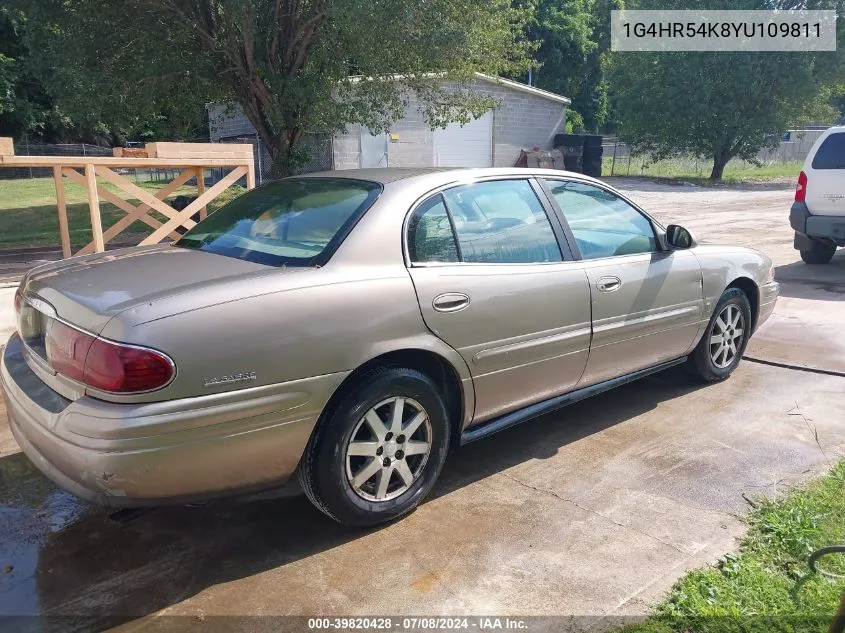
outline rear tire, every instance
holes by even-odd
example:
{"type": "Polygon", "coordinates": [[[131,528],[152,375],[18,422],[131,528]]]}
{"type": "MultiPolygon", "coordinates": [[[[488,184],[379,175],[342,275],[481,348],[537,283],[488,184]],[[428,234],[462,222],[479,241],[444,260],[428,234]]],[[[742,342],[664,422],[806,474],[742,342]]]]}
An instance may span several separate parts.
{"type": "Polygon", "coordinates": [[[445,405],[436,385],[428,376],[410,368],[380,367],[365,373],[333,409],[325,414],[306,448],[299,470],[299,478],[306,495],[315,506],[331,518],[345,525],[365,527],[392,521],[412,511],[429,493],[441,471],[449,447],[450,429],[445,405]]]}
{"type": "Polygon", "coordinates": [[[806,250],[800,250],[800,254],[803,261],[808,264],[815,265],[819,265],[828,264],[834,256],[837,245],[817,240],[812,240],[810,249],[806,250]]]}
{"type": "Polygon", "coordinates": [[[715,382],[727,379],[740,362],[751,333],[752,318],[749,300],[742,290],[735,288],[728,288],[719,299],[704,334],[688,360],[687,368],[694,377],[705,382],[715,382]]]}

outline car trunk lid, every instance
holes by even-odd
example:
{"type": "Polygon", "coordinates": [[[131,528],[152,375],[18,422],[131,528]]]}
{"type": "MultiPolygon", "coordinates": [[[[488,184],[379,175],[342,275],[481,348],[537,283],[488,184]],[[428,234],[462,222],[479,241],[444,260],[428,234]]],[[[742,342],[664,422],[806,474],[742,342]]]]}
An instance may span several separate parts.
{"type": "Polygon", "coordinates": [[[123,311],[157,301],[167,301],[167,297],[206,285],[274,269],[267,266],[192,250],[163,245],[146,248],[127,249],[77,258],[38,267],[27,276],[21,289],[22,297],[17,326],[18,331],[25,344],[25,357],[29,365],[46,384],[66,398],[74,399],[82,395],[85,387],[57,373],[51,366],[47,353],[47,335],[57,321],[93,335],[99,335],[110,319],[123,311]]]}
{"type": "Polygon", "coordinates": [[[200,285],[267,270],[267,266],[192,250],[163,245],[144,248],[126,249],[66,260],[37,268],[26,279],[24,293],[36,303],[42,301],[51,306],[58,318],[78,328],[97,334],[114,315],[157,297],[200,285]]]}

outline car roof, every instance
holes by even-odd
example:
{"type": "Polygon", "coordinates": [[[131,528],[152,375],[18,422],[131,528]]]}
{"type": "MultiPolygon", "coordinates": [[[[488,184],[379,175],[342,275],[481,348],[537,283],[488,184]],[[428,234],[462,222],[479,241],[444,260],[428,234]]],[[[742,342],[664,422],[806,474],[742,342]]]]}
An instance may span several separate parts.
{"type": "Polygon", "coordinates": [[[317,172],[301,175],[296,177],[325,177],[364,180],[384,184],[440,172],[460,171],[453,168],[436,167],[420,168],[367,168],[317,172]]]}
{"type": "Polygon", "coordinates": [[[549,169],[535,168],[502,167],[496,168],[461,168],[439,167],[424,167],[420,168],[372,168],[329,171],[306,174],[296,177],[315,178],[340,178],[371,181],[385,185],[409,180],[440,181],[447,183],[451,181],[496,176],[564,176],[571,179],[597,183],[607,187],[605,183],[580,173],[549,169]]]}

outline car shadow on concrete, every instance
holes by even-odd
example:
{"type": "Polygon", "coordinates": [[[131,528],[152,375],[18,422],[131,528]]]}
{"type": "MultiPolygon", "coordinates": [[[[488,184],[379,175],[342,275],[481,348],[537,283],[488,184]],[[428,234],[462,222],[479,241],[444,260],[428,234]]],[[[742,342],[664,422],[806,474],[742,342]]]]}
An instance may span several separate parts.
{"type": "Polygon", "coordinates": [[[845,301],[845,249],[839,249],[830,263],[825,265],[809,265],[803,262],[796,250],[796,262],[775,267],[775,278],[781,284],[780,295],[784,297],[829,301],[845,301]]]}
{"type": "MultiPolygon", "coordinates": [[[[373,530],[355,530],[339,526],[311,506],[304,496],[247,502],[234,500],[201,507],[169,507],[152,510],[122,524],[109,518],[108,511],[86,505],[53,486],[19,453],[0,460],[0,614],[45,614],[59,619],[61,630],[96,630],[157,612],[214,586],[282,567],[361,538],[373,530]],[[4,565],[14,568],[2,574],[4,565]]],[[[453,451],[428,502],[528,460],[554,457],[561,448],[650,411],[658,405],[698,388],[677,367],[539,418],[453,451]]]]}

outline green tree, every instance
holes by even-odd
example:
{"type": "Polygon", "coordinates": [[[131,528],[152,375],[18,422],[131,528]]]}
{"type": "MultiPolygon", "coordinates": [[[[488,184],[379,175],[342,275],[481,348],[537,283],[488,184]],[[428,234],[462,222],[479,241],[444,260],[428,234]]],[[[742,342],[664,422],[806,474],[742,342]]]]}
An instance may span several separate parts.
{"type": "MultiPolygon", "coordinates": [[[[784,132],[791,126],[812,120],[830,120],[834,117],[828,86],[845,78],[841,49],[836,52],[641,52],[615,53],[610,74],[616,111],[620,124],[620,136],[636,152],[649,154],[656,159],[687,152],[713,161],[710,180],[721,180],[725,166],[734,157],[753,161],[762,147],[776,145],[784,132]]],[[[696,8],[764,8],[752,2],[738,3],[734,0],[723,0],[721,7],[718,0],[696,8]]],[[[803,8],[835,8],[839,4],[839,41],[842,41],[842,0],[837,3],[803,8]]],[[[681,0],[672,6],[653,7],[644,2],[635,8],[684,8],[693,3],[681,0]]]]}
{"type": "Polygon", "coordinates": [[[53,69],[31,54],[29,31],[33,23],[20,8],[7,5],[0,8],[0,135],[50,143],[65,142],[85,142],[103,144],[119,142],[126,138],[153,138],[163,136],[194,136],[201,133],[205,123],[205,115],[202,103],[196,104],[190,118],[176,119],[168,115],[167,110],[124,119],[121,124],[113,120],[98,118],[88,110],[73,119],[57,103],[47,86],[52,80],[53,69]]]}
{"type": "Polygon", "coordinates": [[[137,0],[130,3],[107,0],[71,0],[47,4],[33,0],[30,10],[44,26],[36,36],[42,66],[51,69],[50,88],[63,106],[76,115],[111,120],[127,120],[166,111],[170,117],[187,116],[199,104],[218,101],[239,104],[269,150],[277,175],[292,173],[305,158],[299,146],[305,132],[332,133],[358,122],[374,130],[384,130],[401,115],[412,94],[432,127],[479,115],[494,105],[491,99],[473,91],[448,87],[448,83],[469,80],[477,70],[495,75],[519,73],[528,68],[531,45],[522,36],[533,9],[530,4],[514,8],[507,0],[195,0],[137,0]]]}
{"type": "Polygon", "coordinates": [[[26,134],[39,137],[46,132],[51,123],[56,123],[51,101],[40,82],[29,71],[27,64],[27,50],[22,40],[21,34],[25,21],[24,16],[8,7],[0,7],[0,136],[20,137],[26,134]]]}
{"type": "Polygon", "coordinates": [[[608,86],[604,71],[607,54],[610,47],[610,11],[622,7],[622,0],[540,0],[534,24],[531,29],[531,37],[540,44],[535,57],[540,67],[536,72],[536,82],[537,86],[572,98],[572,108],[583,115],[585,129],[596,131],[606,122],[608,114],[608,86]]]}

